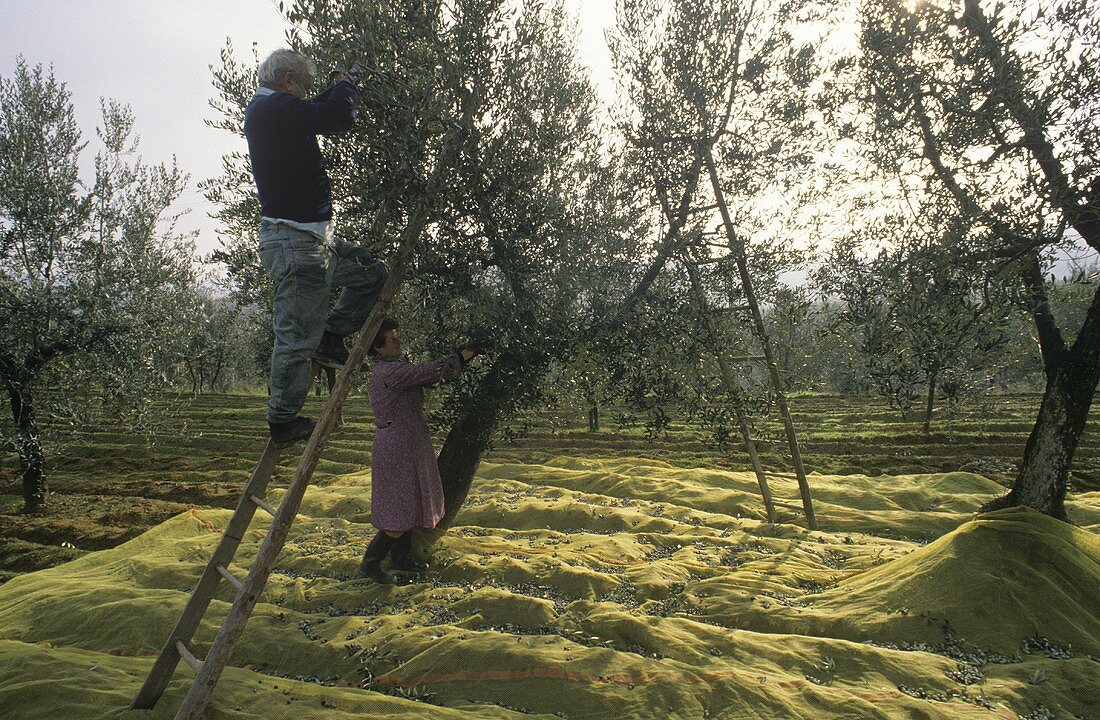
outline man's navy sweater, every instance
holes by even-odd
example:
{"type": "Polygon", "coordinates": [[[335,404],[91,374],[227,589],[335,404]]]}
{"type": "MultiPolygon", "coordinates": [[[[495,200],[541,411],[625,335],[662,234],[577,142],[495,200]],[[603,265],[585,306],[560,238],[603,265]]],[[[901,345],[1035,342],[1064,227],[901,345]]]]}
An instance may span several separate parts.
{"type": "Polygon", "coordinates": [[[307,223],[327,221],[332,217],[331,186],[316,138],[318,134],[333,134],[351,129],[354,117],[352,101],[356,93],[351,83],[339,82],[311,99],[303,99],[284,92],[256,95],[245,110],[244,132],[248,142],[252,171],[257,187],[261,208],[261,216],[307,223]]]}

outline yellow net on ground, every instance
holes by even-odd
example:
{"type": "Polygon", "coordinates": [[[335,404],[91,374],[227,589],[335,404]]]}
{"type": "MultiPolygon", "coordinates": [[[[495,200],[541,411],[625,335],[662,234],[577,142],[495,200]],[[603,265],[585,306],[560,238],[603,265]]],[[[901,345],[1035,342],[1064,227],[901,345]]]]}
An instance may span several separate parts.
{"type": "MultiPolygon", "coordinates": [[[[384,588],[352,577],[369,535],[370,474],[356,473],[310,490],[283,554],[205,714],[209,718],[664,718],[952,718],[1100,716],[1100,538],[1100,492],[1073,497],[1067,506],[1077,528],[1022,509],[975,516],[978,506],[1004,490],[984,477],[966,473],[899,476],[811,476],[821,531],[765,523],[753,474],[681,468],[651,460],[564,457],[538,465],[484,463],[457,526],[433,548],[432,572],[410,584],[384,588]]],[[[171,718],[193,675],[183,664],[154,712],[126,710],[228,521],[229,511],[205,509],[186,512],[121,546],[51,569],[20,576],[0,587],[0,715],[6,718],[171,718]]],[[[191,646],[201,658],[233,598],[224,586],[191,646]]],[[[257,518],[231,569],[242,577],[257,550],[268,520],[257,518]]],[[[775,493],[796,498],[796,491],[779,483],[775,493]]]]}

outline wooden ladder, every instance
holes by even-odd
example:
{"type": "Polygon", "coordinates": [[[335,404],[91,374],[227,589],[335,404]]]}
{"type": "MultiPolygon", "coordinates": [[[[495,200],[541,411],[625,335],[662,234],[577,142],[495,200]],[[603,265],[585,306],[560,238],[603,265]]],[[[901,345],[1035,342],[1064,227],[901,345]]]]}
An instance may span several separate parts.
{"type": "Polygon", "coordinates": [[[742,394],[731,363],[763,362],[776,397],[778,409],[783,423],[794,473],[781,473],[764,470],[747,420],[739,404],[736,412],[741,439],[757,477],[769,522],[776,523],[778,516],[775,508],[779,507],[803,513],[810,530],[817,528],[811,493],[787,399],[783,389],[779,368],[775,362],[766,328],[749,270],[744,242],[735,231],[711,152],[707,149],[704,156],[718,210],[721,216],[727,239],[729,252],[736,265],[738,280],[743,292],[744,304],[726,309],[736,313],[747,313],[751,319],[750,326],[761,348],[760,353],[740,356],[728,356],[721,350],[722,346],[698,271],[699,262],[685,259],[695,301],[705,322],[710,341],[716,350],[722,381],[730,397],[736,401],[742,394]],[[797,503],[792,499],[773,499],[768,483],[768,476],[797,480],[801,503],[797,503]]]}
{"type": "Polygon", "coordinates": [[[321,451],[338,417],[367,351],[399,289],[417,241],[427,221],[428,209],[422,206],[413,212],[389,269],[389,275],[331,391],[279,507],[274,509],[265,500],[266,489],[281,453],[269,440],[207,566],[132,705],[133,709],[152,709],[165,691],[180,660],[190,665],[197,675],[174,720],[196,720],[200,717],[274,567],[319,460],[321,451]],[[189,645],[222,579],[237,591],[229,612],[204,659],[198,660],[189,645]],[[273,516],[273,522],[246,577],[242,579],[233,575],[228,568],[257,508],[273,516]]]}
{"type": "MultiPolygon", "coordinates": [[[[808,485],[799,452],[793,424],[781,387],[776,381],[779,376],[766,343],[763,355],[729,356],[721,350],[722,344],[714,319],[715,310],[709,306],[696,263],[686,259],[684,263],[689,276],[694,301],[704,320],[706,333],[711,344],[715,349],[721,379],[727,393],[734,403],[737,424],[743,447],[748,455],[758,482],[769,522],[774,523],[778,522],[777,506],[805,513],[809,529],[817,529],[808,485]],[[786,430],[796,474],[781,473],[765,470],[761,462],[757,448],[757,439],[752,437],[751,427],[740,403],[742,392],[737,383],[733,363],[762,361],[767,364],[786,430]],[[792,500],[774,500],[769,485],[769,477],[798,479],[801,492],[802,504],[795,504],[792,500]]],[[[743,307],[727,308],[733,312],[743,311],[754,305],[755,301],[743,307]]]]}

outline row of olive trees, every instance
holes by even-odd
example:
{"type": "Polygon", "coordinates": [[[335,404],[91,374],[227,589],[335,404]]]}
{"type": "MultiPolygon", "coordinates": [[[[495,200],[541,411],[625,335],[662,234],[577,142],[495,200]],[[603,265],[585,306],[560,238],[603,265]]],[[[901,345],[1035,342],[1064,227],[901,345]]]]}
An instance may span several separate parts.
{"type": "MultiPolygon", "coordinates": [[[[351,10],[301,3],[293,18],[315,28],[313,54],[334,64],[356,59],[373,73],[363,97],[366,123],[331,147],[346,228],[384,251],[387,235],[409,220],[417,203],[431,203],[436,217],[409,281],[403,313],[429,350],[444,346],[471,326],[490,328],[496,353],[485,375],[455,388],[437,419],[450,433],[441,459],[458,501],[499,422],[543,400],[547,389],[570,377],[598,408],[597,396],[625,398],[644,412],[655,431],[668,424],[667,408],[678,404],[720,426],[729,420],[700,326],[681,263],[706,258],[706,240],[732,231],[713,227],[715,204],[723,204],[744,237],[789,387],[836,387],[829,363],[807,363],[807,337],[817,337],[820,359],[839,355],[818,320],[831,311],[780,287],[776,278],[794,259],[788,246],[760,241],[775,215],[757,202],[764,196],[794,197],[820,136],[807,123],[815,58],[791,38],[794,27],[815,18],[810,4],[700,3],[623,2],[612,44],[625,93],[612,146],[595,120],[593,93],[577,67],[570,27],[559,6],[532,3],[516,22],[498,5],[471,4],[452,17],[432,5],[351,10]],[[427,171],[439,158],[429,139],[459,123],[465,144],[446,169],[455,180],[429,198],[427,171]]],[[[118,104],[106,105],[94,188],[85,192],[75,174],[82,144],[64,88],[46,73],[21,66],[5,86],[4,268],[5,312],[27,334],[9,333],[3,367],[14,419],[4,435],[19,452],[29,508],[45,500],[39,413],[86,419],[97,404],[124,407],[136,426],[147,420],[155,389],[174,383],[198,391],[244,380],[261,386],[270,340],[264,309],[270,294],[252,252],[255,204],[243,157],[228,157],[224,181],[206,184],[231,238],[217,258],[227,263],[234,297],[224,299],[198,290],[188,243],[173,235],[167,210],[185,182],[176,168],[148,167],[133,158],[132,117],[118,104]]],[[[907,409],[916,387],[924,387],[926,428],[937,389],[957,394],[960,376],[988,368],[1008,341],[1004,282],[961,216],[939,211],[936,234],[919,223],[875,228],[895,243],[875,259],[841,248],[830,257],[821,284],[842,300],[825,327],[850,341],[847,355],[874,387],[907,409]]],[[[254,88],[254,70],[227,65],[217,78],[223,94],[224,127],[239,131],[240,112],[254,88]]],[[[740,301],[728,266],[702,271],[727,305],[740,301]]]]}
{"type": "Polygon", "coordinates": [[[90,187],[80,179],[80,159],[88,144],[77,125],[70,93],[48,68],[27,66],[20,58],[11,77],[0,77],[0,325],[0,379],[9,410],[0,421],[0,439],[5,451],[16,454],[26,512],[40,511],[48,501],[47,447],[51,439],[83,427],[120,423],[136,432],[154,431],[166,421],[164,392],[189,387],[193,391],[220,386],[251,372],[240,364],[240,345],[247,345],[248,334],[239,313],[201,284],[191,238],[173,229],[178,216],[171,209],[188,181],[176,165],[146,164],[138,156],[133,116],[127,107],[113,101],[104,102],[90,187]]]}
{"type": "MultiPolygon", "coordinates": [[[[805,286],[778,288],[763,311],[784,391],[880,397],[906,421],[917,421],[925,432],[932,432],[936,420],[953,418],[963,407],[980,405],[995,393],[1041,391],[1045,380],[1033,330],[1010,300],[972,287],[968,265],[947,276],[903,261],[904,253],[885,251],[870,257],[840,245],[828,254],[814,281],[818,288],[831,288],[828,296],[805,286]]],[[[647,334],[677,336],[677,341],[658,355],[641,357],[622,348],[622,362],[587,351],[549,377],[548,396],[562,412],[587,414],[590,432],[606,427],[642,427],[651,433],[676,419],[699,423],[720,446],[735,445],[735,414],[719,379],[715,348],[705,341],[699,327],[704,320],[683,303],[666,306],[646,304],[647,334]]],[[[1049,283],[1053,313],[1071,324],[1085,315],[1095,283],[1095,273],[1084,270],[1049,283]]],[[[770,382],[759,367],[740,371],[740,408],[750,417],[766,415],[774,403],[770,382]]],[[[744,339],[744,326],[721,318],[721,335],[732,343],[744,339]]]]}
{"type": "MultiPolygon", "coordinates": [[[[822,372],[798,357],[805,321],[829,314],[871,383],[897,396],[923,385],[927,423],[935,396],[1009,341],[1008,302],[1024,302],[1033,314],[1050,382],[1021,476],[1019,499],[1058,515],[1065,477],[1095,386],[1095,303],[1084,313],[1072,344],[1061,336],[1042,269],[1040,247],[1063,241],[1068,227],[1096,248],[1095,164],[1088,151],[1095,88],[1081,82],[1090,54],[1032,53],[1044,23],[1071,37],[1083,37],[1097,23],[1089,2],[1065,3],[1065,12],[1023,23],[988,17],[972,2],[961,16],[927,3],[915,9],[883,2],[863,6],[861,54],[830,67],[809,48],[824,11],[810,2],[777,3],[622,0],[610,40],[623,91],[613,128],[599,123],[592,87],[576,61],[575,30],[558,2],[530,2],[516,15],[505,2],[405,2],[353,7],[301,0],[287,18],[309,32],[291,41],[325,66],[359,64],[365,73],[357,130],[328,145],[343,231],[385,255],[397,234],[427,225],[399,309],[424,351],[442,350],[471,327],[483,328],[492,351],[484,370],[450,389],[437,420],[448,432],[440,458],[451,519],[461,506],[478,462],[502,422],[544,401],[548,386],[573,376],[588,396],[620,393],[633,397],[658,432],[673,401],[725,422],[713,371],[690,292],[685,263],[707,260],[712,245],[745,244],[790,381],[820,382],[822,372]],[[874,167],[928,177],[905,221],[864,221],[891,243],[883,255],[834,252],[827,278],[841,305],[811,303],[782,289],[777,277],[794,263],[800,208],[825,201],[846,167],[820,163],[830,132],[858,140],[874,167]],[[823,124],[854,105],[871,120],[823,124]]],[[[168,208],[184,183],[177,169],[134,161],[129,112],[107,104],[94,186],[86,191],[75,176],[81,142],[66,92],[53,78],[23,67],[4,85],[3,308],[11,328],[0,363],[14,418],[4,433],[18,451],[30,508],[45,500],[38,412],[86,416],[87,400],[148,408],[154,383],[189,382],[193,391],[221,384],[226,372],[262,375],[269,340],[264,317],[270,294],[253,252],[256,204],[245,157],[226,157],[225,176],[205,186],[227,231],[222,252],[233,294],[229,300],[197,293],[190,249],[172,233],[168,208]]],[[[234,65],[229,53],[217,77],[224,128],[235,132],[255,85],[255,67],[234,65]]],[[[741,300],[728,263],[701,270],[713,300],[734,306],[741,300]]]]}

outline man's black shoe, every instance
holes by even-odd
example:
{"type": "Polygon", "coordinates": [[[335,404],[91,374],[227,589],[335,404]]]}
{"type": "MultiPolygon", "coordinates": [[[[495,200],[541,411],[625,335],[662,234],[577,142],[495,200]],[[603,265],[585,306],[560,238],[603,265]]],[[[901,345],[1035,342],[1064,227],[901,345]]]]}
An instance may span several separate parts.
{"type": "Polygon", "coordinates": [[[282,449],[292,445],[300,440],[308,438],[312,433],[316,423],[308,418],[300,416],[291,421],[279,423],[269,423],[270,433],[271,438],[277,448],[282,449]]]}
{"type": "Polygon", "coordinates": [[[340,368],[345,365],[349,356],[349,351],[345,345],[344,337],[325,331],[317,348],[313,355],[314,360],[324,367],[340,368]]]}

